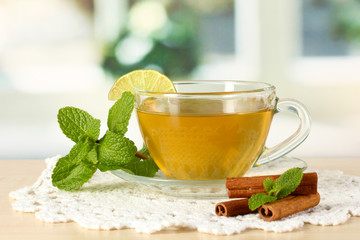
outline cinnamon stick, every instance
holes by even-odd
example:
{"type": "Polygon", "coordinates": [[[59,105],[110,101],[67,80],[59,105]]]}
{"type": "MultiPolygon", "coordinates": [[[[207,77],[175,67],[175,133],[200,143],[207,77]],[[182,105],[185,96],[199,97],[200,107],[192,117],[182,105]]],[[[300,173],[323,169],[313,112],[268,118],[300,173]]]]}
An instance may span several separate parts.
{"type": "MultiPolygon", "coordinates": [[[[264,188],[263,183],[264,179],[269,178],[276,180],[281,175],[266,175],[268,176],[245,177],[231,178],[227,178],[225,185],[228,191],[228,198],[248,198],[255,194],[260,193],[264,193],[266,192],[264,188]]],[[[302,180],[300,184],[296,190],[291,195],[306,195],[313,194],[317,193],[317,187],[318,177],[316,172],[311,173],[304,173],[302,180]]]]}
{"type": "Polygon", "coordinates": [[[239,200],[234,200],[223,202],[217,203],[215,207],[215,213],[219,216],[229,216],[244,215],[256,211],[251,211],[249,208],[248,203],[248,199],[237,199],[239,200]]]}
{"type": "Polygon", "coordinates": [[[266,221],[273,221],[307,209],[318,205],[320,201],[320,196],[318,192],[314,194],[306,195],[301,195],[295,196],[291,195],[284,198],[276,201],[272,203],[268,203],[261,206],[258,210],[258,212],[261,218],[266,221]]]}

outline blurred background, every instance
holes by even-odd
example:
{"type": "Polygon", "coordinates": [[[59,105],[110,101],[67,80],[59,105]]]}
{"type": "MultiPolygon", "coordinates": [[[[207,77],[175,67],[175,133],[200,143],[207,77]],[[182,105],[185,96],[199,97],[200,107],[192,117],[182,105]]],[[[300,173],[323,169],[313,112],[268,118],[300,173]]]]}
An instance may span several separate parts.
{"type": "MultiPolygon", "coordinates": [[[[270,82],[277,87],[277,93],[280,98],[295,98],[304,103],[310,112],[313,120],[312,130],[307,140],[290,155],[300,157],[360,157],[360,125],[360,0],[274,0],[270,1],[218,0],[67,0],[0,0],[0,159],[39,159],[59,154],[66,155],[73,143],[62,134],[56,119],[58,109],[65,106],[75,106],[86,110],[93,116],[102,120],[102,132],[106,129],[107,112],[112,103],[107,100],[108,91],[118,77],[134,69],[151,68],[161,71],[174,80],[193,79],[218,79],[222,80],[233,79],[270,82]]],[[[295,117],[280,114],[274,118],[268,145],[276,144],[294,131],[298,123],[295,117]]],[[[142,142],[136,125],[136,119],[131,120],[131,130],[126,134],[140,146],[142,142]]]]}

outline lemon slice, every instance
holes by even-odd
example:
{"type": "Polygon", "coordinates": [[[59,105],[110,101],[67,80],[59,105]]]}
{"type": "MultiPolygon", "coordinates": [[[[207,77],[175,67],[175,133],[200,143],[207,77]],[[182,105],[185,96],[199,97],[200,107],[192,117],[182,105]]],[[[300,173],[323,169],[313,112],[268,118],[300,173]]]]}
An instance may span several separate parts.
{"type": "Polygon", "coordinates": [[[148,91],[167,92],[177,92],[171,80],[166,76],[159,72],[155,70],[149,69],[143,69],[141,70],[135,70],[124,75],[119,78],[114,84],[110,90],[108,97],[109,100],[116,100],[120,98],[123,92],[128,91],[135,95],[134,88],[148,91]]]}

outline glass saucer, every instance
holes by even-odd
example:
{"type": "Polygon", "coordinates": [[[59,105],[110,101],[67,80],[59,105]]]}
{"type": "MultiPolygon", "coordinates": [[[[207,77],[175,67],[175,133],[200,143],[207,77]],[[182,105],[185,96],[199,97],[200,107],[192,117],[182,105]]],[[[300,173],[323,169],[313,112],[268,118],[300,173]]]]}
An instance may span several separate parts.
{"type": "MultiPolygon", "coordinates": [[[[212,199],[227,198],[227,194],[225,186],[225,180],[184,180],[168,179],[160,170],[154,178],[134,175],[129,174],[121,170],[116,170],[111,172],[126,181],[139,184],[151,188],[167,195],[185,198],[208,199],[212,199]]],[[[300,159],[292,157],[285,156],[271,162],[260,166],[252,167],[244,176],[249,176],[272,175],[281,174],[288,169],[296,167],[300,168],[304,171],[307,167],[307,163],[300,159]]]]}

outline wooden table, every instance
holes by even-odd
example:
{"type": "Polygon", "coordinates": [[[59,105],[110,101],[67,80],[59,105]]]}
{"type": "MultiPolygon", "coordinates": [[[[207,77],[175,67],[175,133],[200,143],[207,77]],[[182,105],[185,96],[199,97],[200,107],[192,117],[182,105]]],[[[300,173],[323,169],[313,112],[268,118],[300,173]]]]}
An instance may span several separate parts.
{"type": "MultiPolygon", "coordinates": [[[[17,239],[35,240],[48,239],[105,239],[109,240],[114,239],[185,239],[191,240],[200,239],[222,239],[226,240],[237,239],[322,239],[326,240],[335,239],[360,239],[360,217],[353,217],[343,225],[335,226],[315,226],[307,224],[299,230],[293,232],[281,233],[266,232],[261,230],[247,230],[241,234],[228,236],[218,236],[201,233],[188,229],[176,229],[164,231],[150,235],[137,233],[133,229],[106,231],[87,230],[74,223],[62,223],[56,224],[44,223],[35,218],[34,214],[30,213],[22,213],[13,211],[10,205],[11,200],[9,199],[8,194],[11,190],[16,190],[22,187],[32,185],[45,167],[44,161],[40,160],[0,160],[0,240],[17,239]]],[[[318,170],[325,169],[342,170],[346,174],[360,176],[360,159],[305,159],[310,169],[318,170]]]]}

